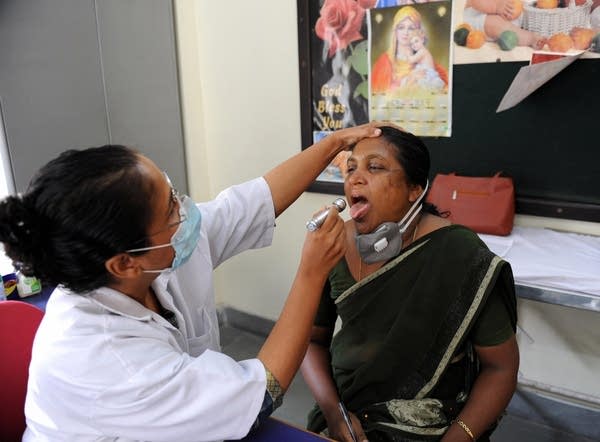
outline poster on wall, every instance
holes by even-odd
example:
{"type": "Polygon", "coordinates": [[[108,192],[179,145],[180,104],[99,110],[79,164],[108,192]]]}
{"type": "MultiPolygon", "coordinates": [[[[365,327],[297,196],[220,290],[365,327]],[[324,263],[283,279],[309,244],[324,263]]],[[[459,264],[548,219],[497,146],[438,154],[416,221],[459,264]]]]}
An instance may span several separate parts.
{"type": "Polygon", "coordinates": [[[419,136],[440,136],[449,137],[451,133],[451,114],[452,58],[451,53],[452,5],[450,1],[437,1],[426,3],[370,10],[368,17],[369,30],[370,70],[369,116],[371,120],[390,121],[419,136]]]}
{"type": "Polygon", "coordinates": [[[573,55],[587,50],[582,58],[596,58],[600,55],[593,50],[600,52],[600,0],[494,0],[497,9],[489,13],[489,3],[478,0],[453,0],[454,28],[454,64],[482,63],[502,61],[530,61],[535,54],[544,53],[573,55]]]}
{"type": "MultiPolygon", "coordinates": [[[[311,22],[310,47],[310,59],[312,75],[311,93],[312,113],[312,142],[317,142],[332,131],[362,124],[368,122],[368,39],[366,18],[368,9],[376,6],[377,0],[324,0],[309,0],[311,22]]],[[[341,153],[316,180],[343,183],[343,171],[339,166],[345,163],[345,153],[341,153]]]]}
{"type": "MultiPolygon", "coordinates": [[[[311,143],[316,142],[332,131],[365,123],[373,119],[384,119],[403,124],[403,120],[391,115],[387,118],[380,116],[370,116],[369,101],[370,97],[370,71],[369,52],[371,48],[368,21],[370,10],[381,10],[414,3],[409,0],[308,0],[299,2],[299,10],[309,16],[306,25],[306,42],[300,36],[301,70],[303,65],[302,52],[306,51],[307,70],[310,74],[308,91],[310,95],[309,108],[302,110],[311,120],[311,143]]],[[[447,16],[446,48],[446,56],[441,56],[437,47],[442,40],[437,37],[438,32],[427,30],[432,35],[421,35],[425,44],[421,53],[434,54],[435,61],[444,70],[439,79],[445,84],[435,92],[441,92],[449,101],[449,90],[451,66],[448,62],[450,43],[450,2],[446,1],[447,16]],[[431,41],[435,41],[436,50],[431,47],[431,41]]],[[[342,183],[344,179],[344,167],[347,154],[343,151],[317,179],[317,183],[342,183]]],[[[409,104],[423,122],[434,117],[426,115],[428,111],[421,112],[420,105],[425,109],[428,105],[416,97],[409,104]]],[[[435,135],[449,135],[450,122],[447,117],[447,130],[435,132],[435,135]]],[[[414,128],[419,135],[427,135],[428,127],[414,128]]],[[[446,105],[443,115],[448,115],[450,107],[446,105]]],[[[424,60],[420,62],[424,66],[428,63],[424,60]]],[[[430,12],[426,12],[424,17],[429,17],[430,12]]],[[[384,38],[389,42],[390,36],[384,38]]]]}

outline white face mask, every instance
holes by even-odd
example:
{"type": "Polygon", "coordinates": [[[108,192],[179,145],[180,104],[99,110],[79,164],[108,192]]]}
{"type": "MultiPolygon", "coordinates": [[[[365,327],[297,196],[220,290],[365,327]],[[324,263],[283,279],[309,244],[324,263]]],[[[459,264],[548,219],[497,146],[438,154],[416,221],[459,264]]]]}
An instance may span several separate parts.
{"type": "Polygon", "coordinates": [[[176,196],[179,202],[180,223],[170,242],[165,244],[141,248],[126,250],[126,252],[138,252],[167,247],[173,247],[175,254],[173,261],[170,267],[156,270],[144,270],[145,273],[160,273],[172,271],[184,264],[191,256],[199,241],[200,236],[201,218],[201,212],[193,201],[188,197],[184,195],[183,197],[176,196]]]}
{"type": "Polygon", "coordinates": [[[385,222],[372,232],[367,234],[356,234],[356,243],[358,251],[363,261],[368,264],[377,262],[386,261],[398,255],[402,249],[403,242],[402,237],[405,232],[422,208],[421,201],[426,194],[428,189],[428,180],[425,189],[407,212],[400,222],[385,222]]]}

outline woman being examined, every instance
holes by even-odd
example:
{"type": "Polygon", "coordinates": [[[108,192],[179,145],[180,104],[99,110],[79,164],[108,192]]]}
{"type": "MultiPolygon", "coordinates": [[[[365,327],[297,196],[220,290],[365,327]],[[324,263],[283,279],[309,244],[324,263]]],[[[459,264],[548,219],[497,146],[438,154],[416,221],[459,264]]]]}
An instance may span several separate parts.
{"type": "Polygon", "coordinates": [[[317,402],[309,417],[309,429],[315,431],[327,429],[330,436],[345,441],[352,441],[337,404],[342,401],[349,411],[354,429],[360,440],[379,441],[419,441],[432,440],[455,441],[486,440],[515,391],[519,357],[515,338],[516,308],[513,277],[509,264],[491,253],[475,233],[440,216],[434,207],[425,203],[430,163],[428,150],[419,137],[384,125],[381,137],[359,141],[348,160],[348,172],[344,185],[352,219],[345,223],[347,247],[345,256],[330,273],[315,320],[310,344],[302,365],[302,372],[317,402]],[[334,327],[339,316],[341,327],[334,337],[334,327]]]}
{"type": "Polygon", "coordinates": [[[241,438],[257,422],[278,406],[303,358],[320,292],[329,271],[345,252],[343,221],[331,213],[319,231],[307,234],[298,271],[280,317],[255,359],[238,362],[219,352],[219,332],[214,299],[213,268],[244,250],[270,245],[277,215],[289,206],[337,154],[364,137],[377,136],[379,130],[370,124],[337,132],[271,170],[262,177],[225,190],[213,201],[197,204],[174,189],[165,173],[150,159],[129,148],[113,145],[65,152],[44,166],[35,176],[25,194],[7,197],[0,204],[0,240],[19,269],[59,288],[52,293],[34,342],[25,409],[27,428],[23,441],[205,441],[241,438]]]}

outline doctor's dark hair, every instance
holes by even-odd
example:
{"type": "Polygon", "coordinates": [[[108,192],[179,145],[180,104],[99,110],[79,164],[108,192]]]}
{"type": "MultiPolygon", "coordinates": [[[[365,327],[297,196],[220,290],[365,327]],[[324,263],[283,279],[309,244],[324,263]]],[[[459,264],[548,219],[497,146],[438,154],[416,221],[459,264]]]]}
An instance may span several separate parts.
{"type": "MultiPolygon", "coordinates": [[[[382,130],[381,137],[387,141],[396,150],[396,158],[404,170],[405,175],[409,185],[419,185],[425,190],[430,170],[430,157],[428,149],[422,140],[418,137],[409,132],[406,132],[390,126],[384,126],[379,128],[382,130]]],[[[431,213],[439,216],[440,214],[435,206],[427,202],[423,202],[423,212],[431,213]]]]}
{"type": "Polygon", "coordinates": [[[132,149],[117,144],[85,149],[65,151],[40,169],[33,178],[26,192],[22,195],[10,196],[0,202],[0,242],[4,243],[6,253],[13,261],[15,267],[26,275],[34,275],[50,286],[61,285],[76,292],[83,293],[108,284],[112,278],[104,266],[106,260],[137,243],[137,247],[143,247],[139,240],[146,237],[146,231],[151,219],[151,205],[152,195],[148,179],[143,176],[139,163],[140,155],[132,149]]]}

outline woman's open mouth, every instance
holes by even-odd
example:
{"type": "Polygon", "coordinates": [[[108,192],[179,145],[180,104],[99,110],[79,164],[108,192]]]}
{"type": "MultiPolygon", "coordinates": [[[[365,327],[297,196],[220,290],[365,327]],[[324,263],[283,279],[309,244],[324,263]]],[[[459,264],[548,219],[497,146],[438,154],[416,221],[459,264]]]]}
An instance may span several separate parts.
{"type": "Polygon", "coordinates": [[[358,221],[364,217],[370,208],[370,204],[367,199],[363,196],[358,195],[356,196],[351,196],[350,200],[351,206],[349,211],[351,216],[353,220],[358,221]]]}

